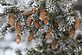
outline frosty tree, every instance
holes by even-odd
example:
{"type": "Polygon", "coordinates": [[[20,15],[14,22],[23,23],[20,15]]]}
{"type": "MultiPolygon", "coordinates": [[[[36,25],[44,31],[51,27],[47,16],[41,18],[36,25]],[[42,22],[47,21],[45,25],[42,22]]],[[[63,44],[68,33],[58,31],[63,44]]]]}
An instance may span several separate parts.
{"type": "MultiPolygon", "coordinates": [[[[10,31],[15,32],[16,39],[16,43],[18,44],[22,41],[21,40],[22,35],[27,34],[27,42],[29,42],[29,43],[33,40],[38,40],[39,44],[34,47],[29,49],[27,47],[27,55],[49,55],[47,54],[52,55],[80,55],[82,50],[82,49],[78,49],[82,47],[81,46],[80,39],[79,38],[75,36],[75,32],[80,26],[81,21],[79,20],[81,19],[78,11],[74,9],[74,2],[76,1],[68,0],[30,0],[32,1],[28,2],[26,6],[21,5],[19,1],[19,4],[10,4],[2,2],[0,3],[4,6],[9,6],[4,9],[4,13],[0,16],[2,16],[6,15],[8,19],[8,20],[4,26],[2,28],[2,32],[1,30],[0,34],[3,35],[7,32],[6,31],[12,32],[10,31]]],[[[20,52],[21,51],[18,51],[19,55],[21,55],[20,52]]]]}

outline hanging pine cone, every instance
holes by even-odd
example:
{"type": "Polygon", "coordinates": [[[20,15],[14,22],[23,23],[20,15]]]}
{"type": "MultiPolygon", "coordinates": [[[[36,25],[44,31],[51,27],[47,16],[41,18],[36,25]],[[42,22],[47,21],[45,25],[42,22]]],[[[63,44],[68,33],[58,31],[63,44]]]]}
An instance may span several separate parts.
{"type": "Polygon", "coordinates": [[[19,44],[21,40],[21,39],[20,35],[16,35],[16,43],[19,44]]]}
{"type": "Polygon", "coordinates": [[[16,39],[16,43],[19,44],[21,40],[21,26],[20,22],[16,22],[15,27],[16,39]]]}
{"type": "Polygon", "coordinates": [[[51,48],[54,49],[58,48],[57,47],[57,42],[53,40],[51,44],[51,48]]]}
{"type": "Polygon", "coordinates": [[[52,33],[52,29],[48,29],[47,33],[46,31],[46,36],[45,37],[46,39],[50,39],[52,36],[51,31],[52,33]]]}
{"type": "Polygon", "coordinates": [[[43,21],[44,26],[45,25],[49,23],[47,22],[49,22],[47,18],[46,17],[43,21]]]}
{"type": "Polygon", "coordinates": [[[40,21],[36,20],[34,22],[34,27],[37,29],[40,27],[39,22],[40,21]]]}
{"type": "Polygon", "coordinates": [[[12,28],[13,26],[14,28],[15,20],[14,14],[9,14],[8,18],[8,22],[12,28]]]}
{"type": "Polygon", "coordinates": [[[79,18],[80,17],[75,17],[74,27],[72,28],[75,28],[76,31],[80,26],[81,22],[79,18]]]}
{"type": "Polygon", "coordinates": [[[33,38],[33,34],[29,34],[28,38],[28,42],[31,42],[33,38]]]}
{"type": "Polygon", "coordinates": [[[44,20],[47,16],[48,15],[46,11],[44,10],[46,9],[40,9],[40,14],[39,18],[40,20],[44,20]]]}
{"type": "Polygon", "coordinates": [[[74,37],[75,33],[75,29],[73,28],[71,28],[69,32],[68,31],[69,37],[74,37]]]}
{"type": "Polygon", "coordinates": [[[20,22],[16,22],[15,27],[15,29],[16,35],[21,35],[21,23],[20,22]]]}
{"type": "Polygon", "coordinates": [[[40,11],[41,16],[43,14],[45,16],[47,16],[48,15],[46,10],[44,9],[46,8],[41,8],[40,11]]]}
{"type": "Polygon", "coordinates": [[[69,32],[68,32],[70,37],[74,37],[75,33],[75,31],[79,28],[81,23],[79,17],[75,17],[75,19],[74,17],[75,21],[72,27],[69,32]]]}
{"type": "Polygon", "coordinates": [[[45,37],[46,39],[50,39],[52,36],[52,34],[51,33],[47,33],[45,37]]]}

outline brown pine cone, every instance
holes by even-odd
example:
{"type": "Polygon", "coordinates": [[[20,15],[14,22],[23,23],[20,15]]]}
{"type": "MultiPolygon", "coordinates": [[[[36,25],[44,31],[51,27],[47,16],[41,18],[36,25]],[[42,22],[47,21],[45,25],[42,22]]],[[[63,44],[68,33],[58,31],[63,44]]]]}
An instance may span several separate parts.
{"type": "Polygon", "coordinates": [[[21,26],[20,22],[16,22],[15,27],[16,36],[17,35],[21,35],[21,26]]]}
{"type": "Polygon", "coordinates": [[[45,25],[49,23],[47,22],[49,22],[47,18],[46,17],[43,21],[43,22],[45,25]]]}
{"type": "Polygon", "coordinates": [[[14,14],[9,14],[8,19],[8,23],[9,23],[11,27],[13,27],[15,23],[15,19],[14,14]]]}
{"type": "Polygon", "coordinates": [[[72,28],[75,28],[76,31],[80,26],[81,22],[79,18],[77,17],[75,17],[74,27],[72,28]]]}
{"type": "Polygon", "coordinates": [[[43,19],[47,18],[48,14],[46,10],[44,9],[40,9],[40,14],[39,19],[41,20],[45,20],[43,19]]]}
{"type": "Polygon", "coordinates": [[[53,40],[51,44],[51,48],[54,49],[58,48],[57,47],[57,42],[53,40]]]}
{"type": "Polygon", "coordinates": [[[28,42],[31,42],[33,38],[33,34],[30,34],[28,37],[28,42]]]}
{"type": "Polygon", "coordinates": [[[71,28],[69,32],[68,31],[69,37],[74,37],[75,33],[75,29],[73,28],[71,28]]]}
{"type": "Polygon", "coordinates": [[[37,29],[40,27],[39,22],[40,21],[36,20],[34,22],[34,27],[37,29]]]}
{"type": "Polygon", "coordinates": [[[19,44],[21,40],[21,39],[20,35],[16,35],[16,43],[19,44]]]}
{"type": "Polygon", "coordinates": [[[48,39],[50,39],[52,36],[51,31],[52,33],[52,29],[48,29],[46,33],[46,34],[45,38],[48,39]]]}

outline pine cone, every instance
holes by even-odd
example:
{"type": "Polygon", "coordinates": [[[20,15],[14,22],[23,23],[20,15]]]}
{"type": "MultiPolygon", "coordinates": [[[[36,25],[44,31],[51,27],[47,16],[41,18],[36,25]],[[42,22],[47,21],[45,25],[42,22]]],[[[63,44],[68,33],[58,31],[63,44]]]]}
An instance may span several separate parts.
{"type": "Polygon", "coordinates": [[[75,29],[73,28],[71,28],[69,32],[68,31],[69,37],[74,37],[75,33],[75,29]]]}
{"type": "Polygon", "coordinates": [[[16,34],[17,35],[21,35],[21,26],[20,22],[16,22],[15,28],[16,34]]]}
{"type": "Polygon", "coordinates": [[[31,42],[33,38],[33,34],[30,34],[28,37],[28,42],[31,42]]]}
{"type": "Polygon", "coordinates": [[[32,22],[32,18],[30,17],[28,17],[26,21],[27,25],[30,26],[32,22]]]}
{"type": "Polygon", "coordinates": [[[79,18],[77,17],[75,17],[74,27],[72,28],[75,28],[76,31],[80,26],[81,23],[79,18]]]}
{"type": "Polygon", "coordinates": [[[9,23],[11,27],[13,27],[15,23],[15,19],[14,14],[9,14],[8,19],[8,23],[9,23]]]}
{"type": "Polygon", "coordinates": [[[46,36],[45,37],[46,39],[50,39],[52,36],[51,31],[52,33],[52,29],[48,29],[47,33],[46,31],[46,36]]]}
{"type": "Polygon", "coordinates": [[[49,22],[47,18],[46,17],[43,21],[43,22],[45,25],[49,23],[47,22],[49,22]]]}
{"type": "Polygon", "coordinates": [[[48,15],[46,11],[44,10],[46,9],[42,9],[40,10],[40,14],[39,19],[41,20],[45,20],[43,19],[47,18],[48,15]]]}
{"type": "Polygon", "coordinates": [[[52,37],[51,33],[47,33],[45,37],[46,39],[50,39],[52,37]]]}
{"type": "Polygon", "coordinates": [[[21,40],[21,39],[20,35],[16,35],[16,43],[19,44],[21,40]]]}
{"type": "Polygon", "coordinates": [[[53,40],[51,44],[51,48],[54,49],[58,48],[57,47],[57,42],[56,42],[53,40]]]}
{"type": "Polygon", "coordinates": [[[37,29],[40,27],[39,22],[40,21],[36,20],[34,22],[34,27],[37,29]]]}

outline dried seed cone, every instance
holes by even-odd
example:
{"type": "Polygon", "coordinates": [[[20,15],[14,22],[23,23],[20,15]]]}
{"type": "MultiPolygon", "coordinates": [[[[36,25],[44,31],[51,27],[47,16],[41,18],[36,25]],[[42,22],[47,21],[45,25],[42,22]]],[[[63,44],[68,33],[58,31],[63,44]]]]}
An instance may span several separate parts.
{"type": "Polygon", "coordinates": [[[52,37],[51,33],[47,33],[45,37],[46,39],[50,39],[52,37]]]}
{"type": "Polygon", "coordinates": [[[81,23],[79,18],[77,16],[75,19],[74,26],[75,30],[77,30],[80,26],[81,23]]]}
{"type": "Polygon", "coordinates": [[[44,16],[47,16],[47,11],[43,8],[44,9],[40,9],[40,14],[44,16]]]}
{"type": "Polygon", "coordinates": [[[75,31],[79,28],[81,23],[79,17],[75,17],[75,21],[72,28],[71,28],[69,32],[68,32],[70,37],[74,37],[75,33],[75,31]]]}
{"type": "Polygon", "coordinates": [[[15,31],[16,35],[21,35],[21,26],[20,22],[16,22],[15,27],[15,31]]]}
{"type": "Polygon", "coordinates": [[[71,29],[68,33],[70,38],[71,37],[74,37],[75,33],[75,31],[72,27],[71,29]]]}
{"type": "Polygon", "coordinates": [[[48,19],[46,17],[43,21],[43,22],[45,25],[48,24],[48,19]]]}
{"type": "Polygon", "coordinates": [[[28,37],[28,42],[31,42],[33,38],[33,34],[30,34],[28,37]]]}
{"type": "Polygon", "coordinates": [[[15,19],[14,14],[9,14],[8,19],[8,23],[9,23],[11,27],[13,27],[15,23],[15,19]]]}
{"type": "Polygon", "coordinates": [[[38,29],[40,25],[39,26],[39,22],[40,21],[36,20],[34,22],[34,26],[37,30],[38,29]]]}
{"type": "Polygon", "coordinates": [[[53,40],[51,44],[51,48],[54,49],[58,48],[57,47],[57,43],[53,40]]]}
{"type": "Polygon", "coordinates": [[[44,20],[48,15],[46,11],[44,10],[46,9],[40,9],[40,14],[39,18],[40,20],[44,20]]]}
{"type": "Polygon", "coordinates": [[[19,44],[21,40],[21,39],[20,35],[16,35],[16,43],[19,44]]]}
{"type": "Polygon", "coordinates": [[[52,33],[52,29],[49,28],[46,33],[46,34],[45,38],[48,39],[50,39],[52,36],[51,31],[52,33]]]}

